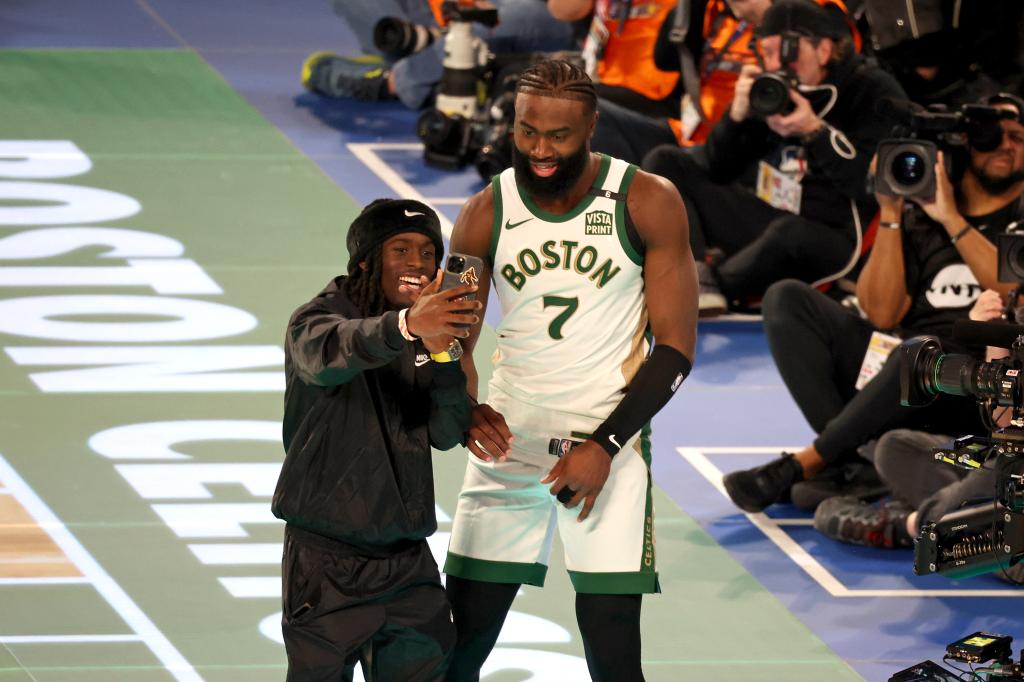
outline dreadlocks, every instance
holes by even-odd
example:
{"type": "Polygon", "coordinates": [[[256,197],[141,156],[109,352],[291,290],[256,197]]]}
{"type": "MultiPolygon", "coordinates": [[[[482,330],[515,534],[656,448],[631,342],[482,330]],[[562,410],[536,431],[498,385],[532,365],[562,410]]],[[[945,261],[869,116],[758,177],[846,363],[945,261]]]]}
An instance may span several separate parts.
{"type": "Polygon", "coordinates": [[[344,282],[343,288],[345,293],[355,306],[359,308],[362,314],[367,317],[374,317],[383,314],[387,308],[387,304],[381,283],[383,270],[382,259],[382,247],[379,243],[366,258],[366,268],[358,267],[353,268],[344,282]]]}
{"type": "Polygon", "coordinates": [[[532,65],[520,75],[516,92],[583,101],[587,105],[588,113],[595,112],[597,104],[597,96],[593,82],[583,69],[567,61],[561,60],[545,60],[532,65]]]}

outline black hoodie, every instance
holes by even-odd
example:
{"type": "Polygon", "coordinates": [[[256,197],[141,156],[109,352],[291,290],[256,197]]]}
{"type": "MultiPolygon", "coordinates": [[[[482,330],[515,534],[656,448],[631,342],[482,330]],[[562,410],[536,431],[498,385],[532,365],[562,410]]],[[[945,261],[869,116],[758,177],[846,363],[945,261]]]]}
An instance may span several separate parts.
{"type": "Polygon", "coordinates": [[[345,277],[338,277],[310,302],[295,310],[289,322],[285,346],[286,385],[282,439],[287,453],[273,499],[272,513],[291,525],[348,544],[361,554],[376,556],[400,551],[436,531],[430,445],[447,450],[459,442],[469,425],[470,409],[465,377],[458,362],[433,363],[420,342],[410,343],[399,333],[397,311],[365,319],[340,288],[345,277]]]}

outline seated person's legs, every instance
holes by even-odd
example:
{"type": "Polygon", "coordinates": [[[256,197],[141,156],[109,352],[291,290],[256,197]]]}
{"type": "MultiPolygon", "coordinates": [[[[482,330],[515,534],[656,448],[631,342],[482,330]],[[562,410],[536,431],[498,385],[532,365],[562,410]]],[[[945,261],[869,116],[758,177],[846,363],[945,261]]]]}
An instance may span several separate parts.
{"type": "Polygon", "coordinates": [[[762,296],[770,285],[785,278],[793,278],[810,283],[836,275],[850,263],[854,247],[851,233],[791,214],[784,214],[769,222],[764,232],[751,242],[718,264],[716,271],[723,292],[730,300],[762,296]]]}
{"type": "MultiPolygon", "coordinates": [[[[814,430],[821,432],[839,415],[856,392],[854,386],[871,333],[869,324],[837,303],[805,284],[794,280],[786,280],[770,286],[763,300],[764,325],[769,346],[786,386],[814,430]]],[[[812,444],[794,455],[787,454],[762,466],[728,474],[723,481],[732,501],[747,512],[757,512],[774,503],[787,499],[790,489],[795,483],[813,476],[824,467],[825,460],[812,444]]]]}
{"type": "Polygon", "coordinates": [[[634,164],[641,164],[648,153],[660,145],[666,145],[670,148],[676,145],[676,138],[665,119],[658,119],[635,112],[608,100],[599,99],[598,106],[599,115],[591,146],[593,151],[607,154],[634,164]]]}

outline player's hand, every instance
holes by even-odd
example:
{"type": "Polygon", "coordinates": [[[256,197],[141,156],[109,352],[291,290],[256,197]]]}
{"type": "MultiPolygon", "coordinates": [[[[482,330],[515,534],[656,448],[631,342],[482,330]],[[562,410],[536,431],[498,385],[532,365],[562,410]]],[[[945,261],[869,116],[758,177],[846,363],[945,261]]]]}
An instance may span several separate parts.
{"type": "Polygon", "coordinates": [[[997,291],[989,289],[981,293],[971,309],[969,313],[969,318],[974,321],[979,321],[984,322],[1000,318],[1003,312],[1003,302],[1001,296],[997,291]]]}
{"type": "Polygon", "coordinates": [[[734,95],[729,112],[729,117],[735,122],[740,122],[746,119],[749,114],[749,93],[755,77],[762,72],[761,68],[753,64],[748,64],[743,66],[734,87],[734,95]]]}
{"type": "Polygon", "coordinates": [[[576,492],[565,505],[568,508],[575,508],[582,500],[584,504],[577,521],[583,521],[588,517],[610,473],[611,459],[606,451],[593,441],[587,440],[561,457],[545,478],[541,480],[542,484],[553,483],[549,490],[551,494],[557,496],[566,487],[576,492]]]}
{"type": "Polygon", "coordinates": [[[423,288],[414,304],[410,307],[406,317],[409,333],[424,339],[438,336],[464,338],[469,336],[469,326],[479,323],[479,317],[474,313],[482,308],[482,303],[477,300],[462,300],[465,296],[475,293],[478,287],[474,285],[463,285],[441,292],[442,271],[439,269],[434,280],[423,288]]]}
{"type": "Polygon", "coordinates": [[[474,407],[471,414],[471,424],[467,433],[466,443],[468,448],[475,456],[483,461],[491,461],[495,459],[503,462],[511,452],[511,444],[513,436],[505,420],[504,416],[485,403],[481,403],[474,407]]]}

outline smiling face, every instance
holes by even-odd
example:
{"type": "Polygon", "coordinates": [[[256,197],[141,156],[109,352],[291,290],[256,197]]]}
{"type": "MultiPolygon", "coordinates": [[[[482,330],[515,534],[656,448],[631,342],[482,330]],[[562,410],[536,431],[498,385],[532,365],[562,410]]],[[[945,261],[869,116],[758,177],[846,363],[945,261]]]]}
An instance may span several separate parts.
{"type": "MultiPolygon", "coordinates": [[[[385,240],[381,246],[381,284],[386,300],[392,308],[401,308],[411,306],[420,292],[422,275],[432,280],[436,273],[439,256],[432,238],[418,232],[405,232],[385,240]],[[410,289],[406,292],[400,291],[401,285],[407,285],[410,289]]],[[[360,266],[366,268],[364,261],[360,266]]]]}
{"type": "Polygon", "coordinates": [[[513,164],[517,181],[532,198],[539,199],[554,199],[564,197],[580,178],[585,170],[589,156],[589,143],[596,121],[596,115],[584,101],[580,100],[520,92],[516,97],[513,139],[513,164]]]}

